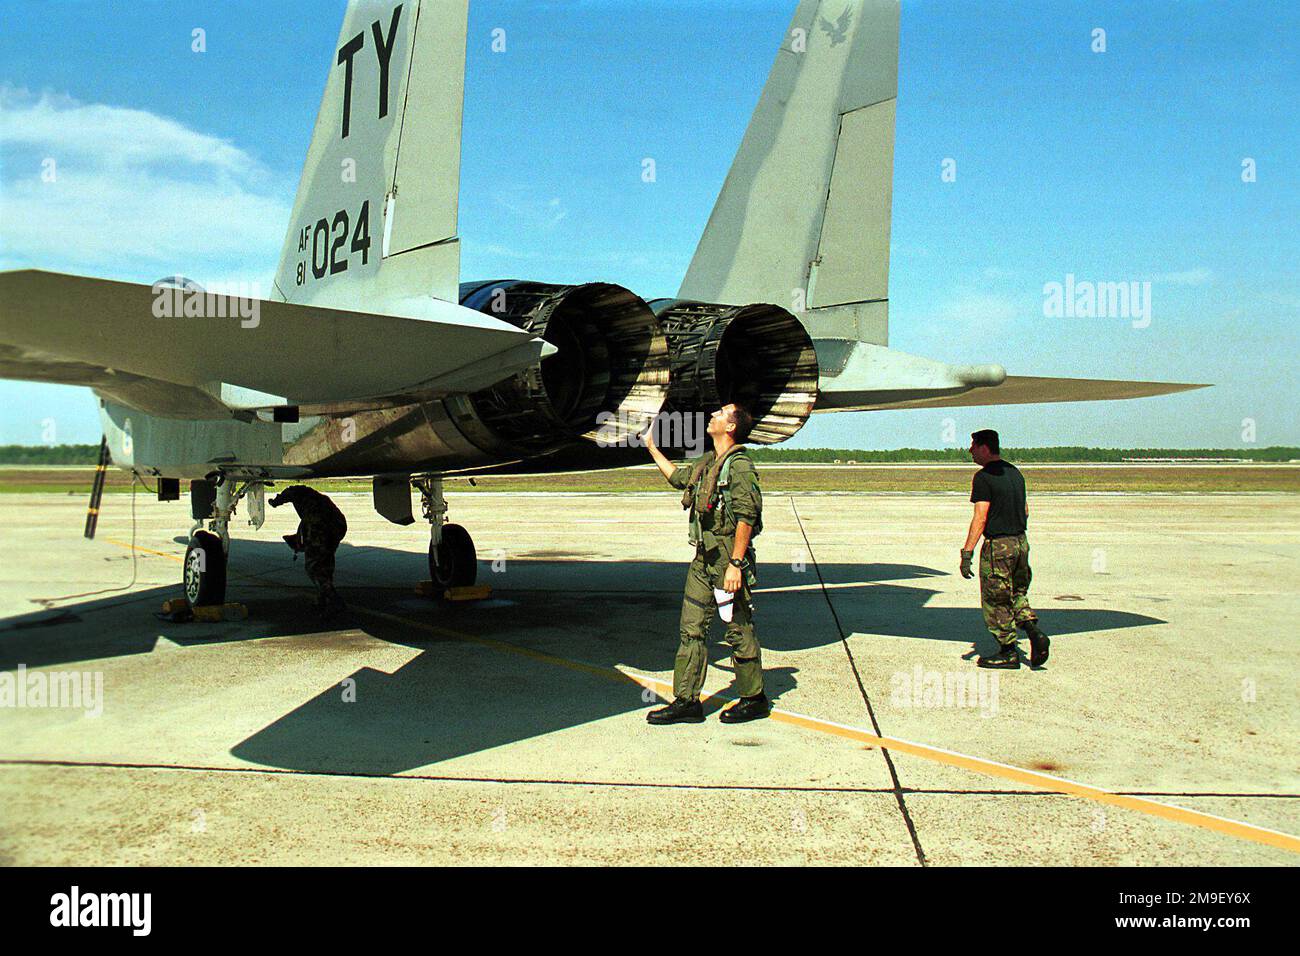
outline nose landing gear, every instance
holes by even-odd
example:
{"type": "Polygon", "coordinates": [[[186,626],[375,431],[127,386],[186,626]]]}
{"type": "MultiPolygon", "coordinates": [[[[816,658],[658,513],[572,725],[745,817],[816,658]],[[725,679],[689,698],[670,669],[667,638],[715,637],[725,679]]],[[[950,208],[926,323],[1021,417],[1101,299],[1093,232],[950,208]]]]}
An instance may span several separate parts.
{"type": "Polygon", "coordinates": [[[237,486],[233,480],[223,475],[215,475],[208,479],[191,482],[191,506],[194,523],[184,560],[182,581],[186,598],[192,606],[218,605],[225,602],[229,545],[229,522],[240,500],[249,495],[250,524],[259,528],[265,519],[264,482],[251,480],[237,486]],[[206,519],[208,530],[201,529],[206,519]]]}
{"type": "Polygon", "coordinates": [[[225,598],[227,561],[225,548],[221,538],[209,531],[197,530],[192,536],[184,558],[183,573],[183,584],[186,598],[191,606],[201,606],[223,604],[225,598]]]}

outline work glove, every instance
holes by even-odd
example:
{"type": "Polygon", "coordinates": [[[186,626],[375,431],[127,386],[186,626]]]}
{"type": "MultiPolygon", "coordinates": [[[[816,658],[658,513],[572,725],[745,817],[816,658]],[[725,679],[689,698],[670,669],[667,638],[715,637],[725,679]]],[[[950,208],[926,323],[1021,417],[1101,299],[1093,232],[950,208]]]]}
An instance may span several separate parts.
{"type": "Polygon", "coordinates": [[[964,579],[970,579],[975,576],[972,567],[973,555],[973,551],[963,549],[961,552],[961,558],[960,571],[964,579]]]}

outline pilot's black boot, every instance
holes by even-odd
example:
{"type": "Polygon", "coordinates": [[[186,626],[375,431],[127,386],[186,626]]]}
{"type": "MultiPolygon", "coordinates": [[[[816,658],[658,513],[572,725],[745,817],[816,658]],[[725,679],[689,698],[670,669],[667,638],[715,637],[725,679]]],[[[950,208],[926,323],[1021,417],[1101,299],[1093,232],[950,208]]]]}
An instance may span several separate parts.
{"type": "Polygon", "coordinates": [[[667,706],[648,712],[646,718],[648,723],[658,725],[664,725],[676,723],[701,723],[705,720],[701,703],[697,700],[691,701],[678,698],[667,706]]]}
{"type": "Polygon", "coordinates": [[[737,703],[723,711],[720,715],[720,721],[724,723],[741,723],[768,717],[771,710],[771,705],[764,693],[750,697],[742,697],[737,703]]]}
{"type": "Polygon", "coordinates": [[[320,616],[323,620],[328,620],[347,610],[346,604],[338,593],[332,587],[318,594],[317,609],[320,616]]]}
{"type": "Polygon", "coordinates": [[[1040,667],[1049,659],[1050,639],[1039,628],[1036,621],[1030,621],[1020,625],[1030,640],[1031,650],[1029,661],[1032,667],[1040,667]]]}
{"type": "Polygon", "coordinates": [[[977,666],[994,669],[1018,669],[1020,665],[1019,653],[1015,641],[1009,644],[1000,646],[999,651],[991,656],[982,656],[977,659],[977,666]]]}

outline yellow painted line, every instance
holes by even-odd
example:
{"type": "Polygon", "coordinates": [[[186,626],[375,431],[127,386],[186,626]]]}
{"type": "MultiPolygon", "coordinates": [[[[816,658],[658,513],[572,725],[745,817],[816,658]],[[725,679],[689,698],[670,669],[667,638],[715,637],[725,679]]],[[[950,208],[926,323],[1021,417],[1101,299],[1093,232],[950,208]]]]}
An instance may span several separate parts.
{"type": "Polygon", "coordinates": [[[108,538],[104,538],[100,540],[129,550],[134,549],[134,550],[165,558],[183,564],[185,558],[171,553],[163,552],[147,548],[137,545],[108,538]]]}
{"type": "MultiPolygon", "coordinates": [[[[1300,854],[1300,837],[1238,821],[1143,798],[1120,794],[1067,779],[897,738],[877,736],[861,729],[793,712],[774,710],[771,717],[781,722],[874,745],[956,767],[1046,790],[1060,792],[1168,820],[1271,846],[1300,854]]],[[[671,686],[655,681],[665,687],[671,686]]]]}
{"type": "MultiPolygon", "coordinates": [[[[780,709],[773,709],[770,718],[778,722],[907,754],[947,765],[1045,790],[1054,791],[1293,852],[1300,853],[1300,837],[1226,818],[1134,796],[1125,795],[1058,777],[903,739],[879,736],[856,727],[780,709]]],[[[662,696],[671,694],[671,684],[656,678],[610,667],[593,665],[537,651],[511,643],[469,634],[384,612],[353,606],[353,611],[399,625],[411,627],[459,641],[476,644],[605,679],[637,684],[662,696]]],[[[136,545],[136,549],[184,563],[183,558],[136,545]]],[[[109,543],[128,548],[133,545],[105,538],[109,543]]],[[[728,699],[718,695],[703,694],[703,699],[728,699]]]]}
{"type": "MultiPolygon", "coordinates": [[[[809,730],[840,737],[1045,790],[1062,793],[1294,852],[1300,854],[1300,838],[1274,830],[1139,797],[1125,795],[1058,777],[903,739],[879,736],[856,727],[780,709],[772,709],[771,720],[809,730]]],[[[666,698],[672,691],[671,684],[656,678],[614,668],[587,664],[536,651],[506,642],[471,635],[382,612],[361,608],[353,610],[398,624],[414,627],[450,638],[491,647],[517,655],[605,678],[636,683],[666,698]]],[[[701,699],[730,699],[717,695],[703,694],[701,699]]]]}

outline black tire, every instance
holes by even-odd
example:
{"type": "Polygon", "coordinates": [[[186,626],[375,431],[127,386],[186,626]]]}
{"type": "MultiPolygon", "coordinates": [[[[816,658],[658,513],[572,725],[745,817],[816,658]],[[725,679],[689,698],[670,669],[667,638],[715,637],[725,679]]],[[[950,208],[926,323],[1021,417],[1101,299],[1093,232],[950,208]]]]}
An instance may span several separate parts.
{"type": "Polygon", "coordinates": [[[469,533],[464,527],[456,524],[443,525],[441,544],[435,547],[431,540],[429,552],[429,565],[431,580],[437,588],[463,587],[474,584],[477,576],[477,563],[475,546],[469,533]]]}
{"type": "Polygon", "coordinates": [[[225,602],[227,571],[226,555],[220,537],[210,532],[201,530],[195,533],[188,546],[183,567],[183,584],[186,597],[191,606],[219,605],[225,602]]]}

